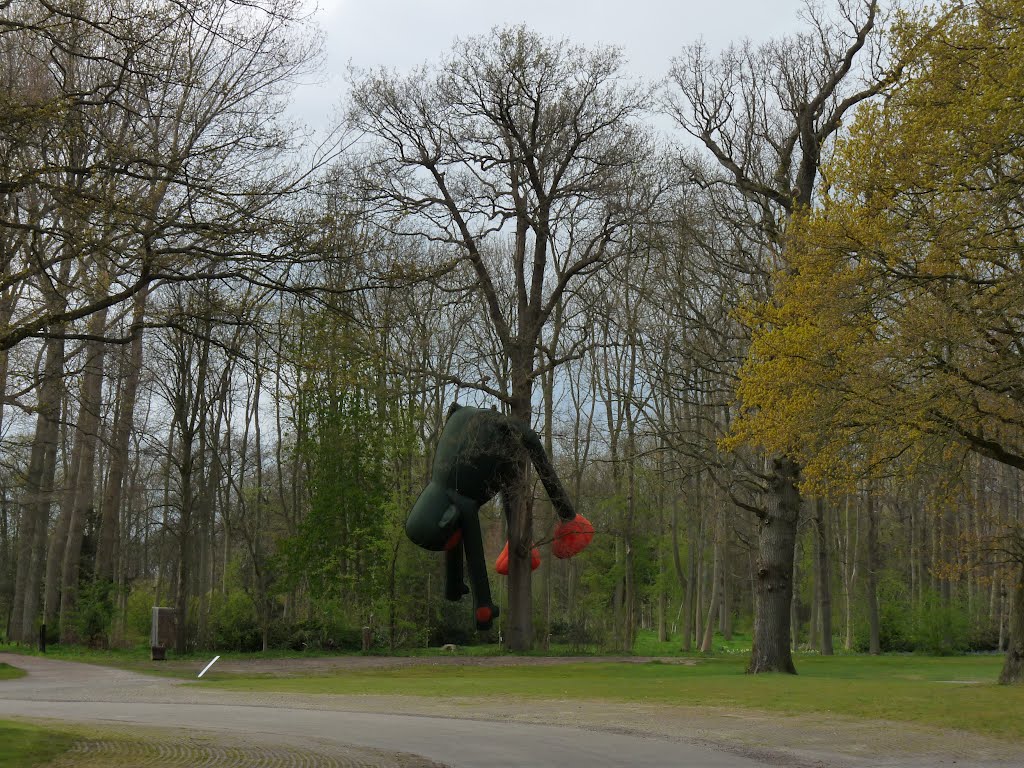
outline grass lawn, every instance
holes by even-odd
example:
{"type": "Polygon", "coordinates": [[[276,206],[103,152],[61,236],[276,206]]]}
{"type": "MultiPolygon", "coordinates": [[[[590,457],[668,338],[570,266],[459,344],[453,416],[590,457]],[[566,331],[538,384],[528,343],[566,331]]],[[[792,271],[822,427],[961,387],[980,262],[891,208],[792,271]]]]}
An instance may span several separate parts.
{"type": "Polygon", "coordinates": [[[26,674],[23,670],[11,666],[5,663],[0,663],[0,680],[14,679],[22,677],[26,674]]]}
{"type": "Polygon", "coordinates": [[[76,739],[70,735],[37,726],[0,720],[0,768],[26,768],[46,763],[70,749],[76,739]]]}
{"type": "Polygon", "coordinates": [[[1024,739],[1024,687],[1007,687],[994,684],[1002,663],[1000,656],[938,658],[909,656],[838,656],[834,657],[804,656],[797,659],[798,675],[745,675],[746,658],[738,655],[732,658],[708,658],[694,665],[656,663],[634,664],[578,664],[536,667],[455,667],[423,666],[386,670],[347,671],[318,677],[247,678],[218,675],[204,683],[231,690],[339,694],[397,694],[444,697],[480,697],[484,691],[496,696],[524,698],[585,699],[758,710],[781,713],[825,713],[855,717],[907,721],[948,728],[956,728],[1008,739],[1024,739]]]}
{"type": "MultiPolygon", "coordinates": [[[[160,675],[180,677],[193,675],[175,670],[162,671],[161,662],[151,662],[151,651],[148,645],[142,645],[131,648],[105,649],[96,649],[83,646],[54,644],[48,646],[45,654],[34,647],[9,643],[0,643],[0,652],[66,661],[109,666],[160,675]]],[[[338,652],[320,651],[297,652],[288,650],[273,650],[253,653],[205,650],[200,650],[180,655],[169,650],[166,657],[170,660],[202,662],[204,664],[218,654],[224,659],[279,659],[339,656],[338,652]]]]}

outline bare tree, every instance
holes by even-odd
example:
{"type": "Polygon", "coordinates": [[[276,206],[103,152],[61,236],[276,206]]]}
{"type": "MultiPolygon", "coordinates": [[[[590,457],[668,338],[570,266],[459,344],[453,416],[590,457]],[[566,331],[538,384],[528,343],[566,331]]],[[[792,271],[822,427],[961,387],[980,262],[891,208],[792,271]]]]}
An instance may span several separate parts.
{"type": "MultiPolygon", "coordinates": [[[[736,232],[737,284],[747,284],[754,298],[765,301],[770,296],[772,271],[785,264],[785,228],[791,214],[811,206],[823,156],[847,113],[858,104],[882,91],[893,80],[895,69],[884,73],[879,66],[879,47],[872,42],[879,14],[877,0],[839,0],[835,19],[809,3],[806,13],[808,31],[757,46],[747,42],[713,57],[702,42],[689,46],[673,62],[667,106],[676,123],[705,149],[705,155],[684,161],[692,181],[713,193],[720,215],[736,232]]],[[[761,475],[761,500],[751,503],[759,522],[756,614],[751,672],[776,671],[795,672],[790,650],[790,608],[792,597],[793,556],[801,498],[797,486],[801,466],[787,455],[767,457],[761,475]]],[[[729,373],[733,378],[745,352],[740,348],[729,373]]]]}
{"type": "MultiPolygon", "coordinates": [[[[635,121],[644,101],[644,91],[623,81],[620,52],[606,48],[588,50],[543,38],[520,26],[460,42],[441,64],[401,77],[385,72],[355,73],[351,121],[371,143],[361,175],[362,190],[385,224],[400,233],[425,237],[436,243],[438,255],[471,281],[507,364],[508,380],[500,386],[464,381],[499,399],[513,417],[530,422],[535,380],[559,360],[536,365],[540,334],[568,287],[600,267],[611,256],[609,247],[630,217],[624,199],[645,142],[635,121]],[[580,223],[572,241],[560,236],[560,226],[570,216],[580,223]],[[500,237],[511,241],[510,259],[491,243],[500,237]],[[511,275],[510,296],[500,291],[502,273],[511,275]]],[[[533,642],[529,559],[533,522],[524,466],[511,498],[508,646],[527,649],[533,642]]]]}

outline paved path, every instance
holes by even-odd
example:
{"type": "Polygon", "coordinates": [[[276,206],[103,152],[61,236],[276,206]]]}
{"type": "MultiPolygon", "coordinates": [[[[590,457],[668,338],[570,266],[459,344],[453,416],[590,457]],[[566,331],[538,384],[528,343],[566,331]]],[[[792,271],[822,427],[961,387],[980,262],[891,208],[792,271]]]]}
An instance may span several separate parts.
{"type": "MultiPolygon", "coordinates": [[[[153,727],[219,734],[247,745],[249,763],[239,759],[235,764],[264,765],[319,764],[315,755],[329,756],[341,765],[424,766],[441,764],[455,768],[517,768],[521,766],[561,768],[635,767],[742,768],[781,764],[776,760],[768,762],[731,751],[717,751],[701,745],[652,735],[518,722],[463,719],[425,714],[396,714],[313,708],[320,699],[313,697],[259,701],[254,697],[184,685],[179,680],[156,678],[122,670],[31,657],[0,655],[0,660],[28,671],[28,677],[0,682],[0,716],[55,718],[65,722],[103,724],[129,736],[136,725],[142,743],[151,737],[153,727]],[[288,753],[283,763],[280,755],[268,756],[271,749],[288,753]]],[[[195,758],[185,740],[178,740],[179,748],[195,758]]],[[[166,765],[184,764],[168,752],[166,765]]],[[[212,751],[227,754],[228,748],[215,745],[212,751]]]]}

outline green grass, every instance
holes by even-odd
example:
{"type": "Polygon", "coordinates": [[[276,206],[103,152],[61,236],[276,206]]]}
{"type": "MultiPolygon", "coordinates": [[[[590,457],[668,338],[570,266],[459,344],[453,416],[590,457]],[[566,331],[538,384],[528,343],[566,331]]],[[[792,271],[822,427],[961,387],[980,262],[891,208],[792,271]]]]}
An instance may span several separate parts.
{"type": "MultiPolygon", "coordinates": [[[[677,635],[668,641],[662,642],[657,639],[657,633],[650,630],[639,630],[633,651],[636,656],[702,656],[697,649],[699,642],[694,645],[694,650],[687,652],[681,651],[680,640],[677,635]]],[[[752,638],[749,633],[735,632],[730,640],[725,640],[722,635],[716,632],[713,639],[712,654],[749,654],[752,646],[752,638]]]]}
{"type": "Polygon", "coordinates": [[[23,670],[9,665],[5,663],[0,663],[0,680],[5,680],[14,679],[22,677],[26,674],[23,670]]]}
{"type": "Polygon", "coordinates": [[[426,666],[388,670],[347,671],[325,676],[281,678],[245,678],[220,675],[204,683],[236,691],[265,691],[325,694],[398,694],[441,697],[479,697],[484,690],[505,697],[526,698],[581,699],[756,710],[780,713],[817,713],[912,722],[947,728],[958,728],[1001,738],[1024,739],[1024,687],[1007,687],[994,685],[1003,659],[999,657],[934,658],[910,656],[867,657],[863,656],[805,657],[798,660],[799,676],[775,675],[748,676],[744,672],[747,659],[738,655],[730,659],[710,658],[693,665],[663,664],[588,664],[534,667],[448,667],[426,666]],[[979,681],[974,683],[942,681],[979,681]]]}
{"type": "MultiPolygon", "coordinates": [[[[162,662],[151,662],[151,650],[147,644],[129,648],[107,649],[96,649],[83,646],[55,644],[48,646],[45,654],[30,646],[0,643],[0,652],[82,663],[110,666],[159,674],[162,662]]],[[[276,659],[326,657],[339,656],[339,652],[319,651],[299,652],[275,649],[265,652],[250,653],[225,651],[199,650],[180,655],[168,650],[167,655],[168,661],[207,662],[215,655],[219,655],[224,659],[276,659]]]]}
{"type": "Polygon", "coordinates": [[[76,740],[74,736],[47,728],[32,725],[0,720],[0,768],[26,768],[47,763],[70,749],[76,740]]]}

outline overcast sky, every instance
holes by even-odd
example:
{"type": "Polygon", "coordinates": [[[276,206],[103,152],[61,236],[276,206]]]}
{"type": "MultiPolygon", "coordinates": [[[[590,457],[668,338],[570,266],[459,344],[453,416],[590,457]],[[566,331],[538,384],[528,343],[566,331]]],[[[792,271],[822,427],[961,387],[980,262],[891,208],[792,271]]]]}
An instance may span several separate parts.
{"type": "Polygon", "coordinates": [[[566,0],[515,0],[503,3],[485,0],[319,0],[316,18],[326,34],[327,70],[323,84],[299,89],[295,95],[295,114],[317,128],[327,122],[344,89],[344,74],[348,61],[360,67],[386,66],[402,70],[436,58],[449,49],[454,39],[485,33],[497,25],[524,23],[543,34],[585,44],[605,43],[623,47],[633,73],[655,80],[666,75],[670,60],[685,44],[702,37],[714,50],[746,37],[757,41],[798,29],[797,11],[804,6],[802,0],[566,0]]]}

